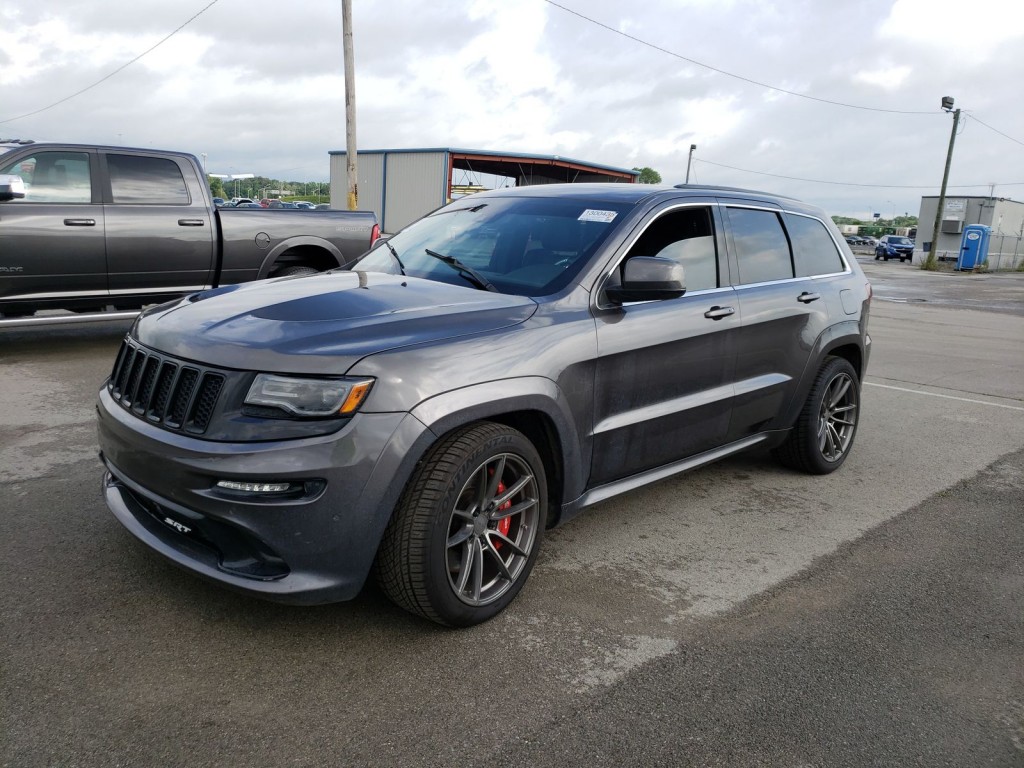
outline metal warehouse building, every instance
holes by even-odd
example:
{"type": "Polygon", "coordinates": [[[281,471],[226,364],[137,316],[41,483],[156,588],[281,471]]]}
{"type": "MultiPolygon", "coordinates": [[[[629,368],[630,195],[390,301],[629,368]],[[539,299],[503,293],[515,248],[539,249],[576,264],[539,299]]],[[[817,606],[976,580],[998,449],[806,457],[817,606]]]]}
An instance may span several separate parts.
{"type": "MultiPolygon", "coordinates": [[[[384,232],[392,233],[462,194],[487,188],[558,183],[606,182],[611,183],[635,183],[640,172],[553,156],[445,148],[358,150],[357,196],[359,209],[375,211],[384,232]]],[[[331,206],[343,210],[347,204],[347,155],[345,151],[331,151],[330,157],[331,206]]]]}
{"type": "MultiPolygon", "coordinates": [[[[939,259],[955,260],[960,252],[962,235],[965,225],[979,224],[991,227],[988,261],[991,269],[1013,269],[1024,261],[1024,203],[1008,199],[988,196],[950,196],[945,198],[936,253],[939,259]]],[[[920,263],[925,257],[930,246],[939,198],[935,196],[924,196],[921,201],[914,263],[920,263]]]]}

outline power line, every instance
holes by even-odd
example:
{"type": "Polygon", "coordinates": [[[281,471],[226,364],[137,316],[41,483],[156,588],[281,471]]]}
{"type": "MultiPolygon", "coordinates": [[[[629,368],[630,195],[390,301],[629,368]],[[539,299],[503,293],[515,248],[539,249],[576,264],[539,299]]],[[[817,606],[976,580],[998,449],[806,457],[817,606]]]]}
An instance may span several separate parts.
{"type": "Polygon", "coordinates": [[[763,88],[793,96],[831,105],[861,110],[886,113],[922,115],[936,115],[935,111],[913,111],[879,108],[852,104],[816,97],[778,87],[729,72],[679,54],[614,28],[558,3],[553,0],[544,0],[549,4],[592,24],[645,46],[687,62],[720,74],[763,88]]]}
{"type": "MultiPolygon", "coordinates": [[[[936,184],[918,185],[894,185],[872,184],[811,179],[758,171],[750,170],[698,158],[694,158],[695,162],[701,163],[746,173],[804,182],[843,186],[889,189],[933,189],[936,184]]],[[[947,185],[952,188],[990,187],[992,183],[971,184],[947,185]]],[[[1015,182],[1013,183],[995,183],[999,187],[1024,185],[1024,182],[1015,182]]]]}
{"type": "Polygon", "coordinates": [[[1024,147],[1024,142],[1021,141],[983,122],[972,113],[967,113],[967,116],[990,130],[1024,147]]]}
{"type": "Polygon", "coordinates": [[[220,0],[212,0],[207,5],[154,45],[92,84],[49,105],[25,114],[1,120],[0,125],[39,114],[62,104],[94,88],[119,73],[151,52],[164,43],[218,2],[220,0]]]}

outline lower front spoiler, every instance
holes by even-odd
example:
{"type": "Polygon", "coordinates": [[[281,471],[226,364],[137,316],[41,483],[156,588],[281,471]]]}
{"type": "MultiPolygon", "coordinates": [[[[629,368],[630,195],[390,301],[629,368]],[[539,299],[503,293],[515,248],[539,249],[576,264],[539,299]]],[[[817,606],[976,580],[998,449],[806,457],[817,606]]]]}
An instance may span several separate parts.
{"type": "Polygon", "coordinates": [[[347,580],[339,575],[326,576],[294,571],[279,557],[262,543],[238,530],[162,499],[157,500],[130,481],[119,477],[106,460],[107,469],[102,482],[104,496],[108,507],[121,524],[140,541],[181,568],[222,585],[262,599],[299,605],[313,605],[338,602],[354,598],[361,589],[363,578],[347,580]]]}

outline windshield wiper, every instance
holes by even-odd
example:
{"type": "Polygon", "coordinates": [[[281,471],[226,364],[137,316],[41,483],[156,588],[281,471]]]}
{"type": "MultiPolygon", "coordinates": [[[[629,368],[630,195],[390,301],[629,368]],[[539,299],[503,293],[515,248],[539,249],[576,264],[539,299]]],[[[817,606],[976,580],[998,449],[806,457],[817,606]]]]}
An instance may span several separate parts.
{"type": "Polygon", "coordinates": [[[404,265],[398,254],[397,250],[390,244],[389,240],[383,240],[384,245],[386,246],[393,256],[399,267],[401,273],[404,277],[406,274],[404,265]]]}
{"type": "Polygon", "coordinates": [[[450,266],[468,278],[473,284],[482,289],[494,292],[498,292],[497,288],[481,274],[452,256],[442,254],[425,247],[425,252],[432,257],[437,259],[450,266]]]}

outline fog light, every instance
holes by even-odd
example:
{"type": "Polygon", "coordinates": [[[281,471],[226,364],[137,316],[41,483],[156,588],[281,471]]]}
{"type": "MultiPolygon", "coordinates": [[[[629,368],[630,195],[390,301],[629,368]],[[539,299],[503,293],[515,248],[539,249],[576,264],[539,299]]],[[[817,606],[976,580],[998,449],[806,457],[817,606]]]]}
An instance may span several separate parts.
{"type": "Polygon", "coordinates": [[[222,489],[239,492],[252,493],[283,493],[292,490],[292,483],[267,483],[245,482],[222,480],[216,483],[217,487],[222,489]]]}

